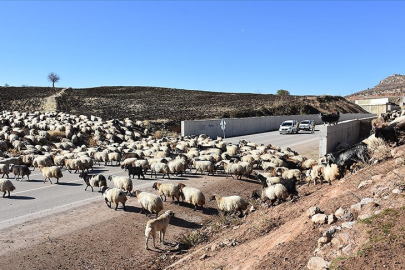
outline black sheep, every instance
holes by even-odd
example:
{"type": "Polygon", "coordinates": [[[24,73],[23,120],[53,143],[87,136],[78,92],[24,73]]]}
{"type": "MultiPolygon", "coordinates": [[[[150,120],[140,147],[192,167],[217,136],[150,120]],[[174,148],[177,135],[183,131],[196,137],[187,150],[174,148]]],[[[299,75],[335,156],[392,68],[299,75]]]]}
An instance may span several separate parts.
{"type": "Polygon", "coordinates": [[[385,126],[387,127],[377,128],[375,130],[375,137],[377,138],[381,138],[385,141],[387,142],[391,142],[396,143],[398,140],[395,129],[393,126],[385,126]]]}
{"type": "Polygon", "coordinates": [[[144,180],[145,178],[143,172],[143,168],[139,166],[138,168],[138,166],[134,167],[130,165],[128,165],[125,167],[128,171],[128,175],[130,178],[131,174],[133,179],[136,174],[138,177],[139,180],[141,175],[144,180]]]}
{"type": "Polygon", "coordinates": [[[332,152],[325,155],[327,163],[330,165],[334,163],[335,164],[336,164],[340,167],[344,167],[348,169],[355,163],[359,161],[363,161],[361,162],[366,163],[368,162],[370,157],[369,157],[367,145],[365,143],[361,142],[361,143],[356,144],[345,150],[344,150],[337,152],[332,152]]]}

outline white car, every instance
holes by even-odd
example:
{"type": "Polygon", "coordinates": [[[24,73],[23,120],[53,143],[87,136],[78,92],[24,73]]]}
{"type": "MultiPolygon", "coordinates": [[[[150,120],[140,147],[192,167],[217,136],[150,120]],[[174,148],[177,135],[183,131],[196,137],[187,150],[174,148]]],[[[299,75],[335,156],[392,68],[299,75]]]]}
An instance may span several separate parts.
{"type": "Polygon", "coordinates": [[[314,133],[315,127],[315,121],[313,120],[304,120],[299,123],[299,130],[310,131],[312,132],[310,133],[314,133]]]}
{"type": "Polygon", "coordinates": [[[289,120],[285,121],[280,125],[279,130],[280,134],[284,134],[291,133],[289,134],[298,133],[299,129],[298,125],[298,121],[296,120],[289,120]]]}

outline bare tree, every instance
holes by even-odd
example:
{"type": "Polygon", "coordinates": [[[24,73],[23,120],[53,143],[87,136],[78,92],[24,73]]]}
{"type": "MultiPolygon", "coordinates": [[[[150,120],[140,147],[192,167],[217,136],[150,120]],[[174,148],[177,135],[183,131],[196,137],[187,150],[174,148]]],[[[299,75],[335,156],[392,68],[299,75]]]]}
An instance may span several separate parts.
{"type": "Polygon", "coordinates": [[[47,79],[53,83],[53,88],[55,88],[54,84],[56,83],[54,82],[58,82],[60,79],[59,75],[58,75],[55,73],[51,72],[48,76],[47,78],[49,78],[47,79]]]}

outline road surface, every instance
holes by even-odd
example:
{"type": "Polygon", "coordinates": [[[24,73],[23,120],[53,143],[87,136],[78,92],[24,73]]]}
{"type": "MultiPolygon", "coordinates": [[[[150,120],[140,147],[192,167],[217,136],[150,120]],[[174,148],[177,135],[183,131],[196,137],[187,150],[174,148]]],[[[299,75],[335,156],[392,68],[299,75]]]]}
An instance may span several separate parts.
{"type": "MultiPolygon", "coordinates": [[[[63,170],[64,177],[60,179],[59,184],[55,184],[55,179],[52,180],[54,184],[50,184],[49,182],[43,183],[44,178],[37,168],[30,176],[31,181],[17,181],[13,179],[13,175],[10,173],[10,178],[16,187],[10,198],[0,198],[1,202],[0,207],[0,229],[2,229],[34,219],[73,208],[79,206],[88,204],[95,201],[105,202],[96,187],[92,193],[90,187],[84,192],[86,186],[78,173],[74,174],[67,171],[63,170]]],[[[242,139],[260,144],[270,144],[282,147],[289,147],[305,156],[317,158],[319,139],[319,130],[312,134],[309,132],[301,132],[297,134],[280,135],[278,131],[272,132],[229,138],[225,141],[235,143],[242,139]]],[[[111,175],[127,175],[127,172],[122,169],[118,166],[95,166],[95,173],[101,173],[106,176],[111,175]]],[[[145,180],[134,178],[134,189],[140,189],[152,186],[153,179],[148,175],[145,180]]]]}

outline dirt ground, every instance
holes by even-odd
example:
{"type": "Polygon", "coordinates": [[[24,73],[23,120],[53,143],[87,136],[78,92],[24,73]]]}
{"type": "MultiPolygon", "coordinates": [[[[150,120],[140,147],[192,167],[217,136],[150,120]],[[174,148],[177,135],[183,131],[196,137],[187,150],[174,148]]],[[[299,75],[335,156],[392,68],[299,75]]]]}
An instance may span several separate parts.
{"type": "MultiPolygon", "coordinates": [[[[195,211],[185,204],[177,205],[168,201],[164,203],[165,210],[172,209],[176,216],[171,220],[165,240],[170,244],[164,245],[157,242],[156,250],[149,241],[150,250],[145,250],[144,228],[149,218],[139,213],[140,209],[135,197],[130,197],[127,203],[127,211],[109,209],[100,197],[100,201],[41,219],[32,221],[1,231],[0,256],[0,265],[5,266],[9,269],[303,269],[317,248],[317,240],[330,225],[313,225],[306,215],[306,210],[312,206],[318,206],[327,214],[334,213],[339,207],[348,208],[366,197],[376,197],[381,187],[393,188],[403,183],[401,176],[405,174],[405,167],[395,169],[395,163],[391,160],[380,164],[365,168],[330,185],[326,184],[314,186],[303,185],[298,188],[299,198],[294,202],[285,202],[271,208],[255,203],[256,210],[242,219],[235,217],[221,217],[218,213],[215,201],[209,201],[208,197],[214,193],[222,195],[238,194],[254,203],[248,198],[253,190],[260,187],[257,181],[249,179],[237,180],[220,176],[212,176],[188,174],[184,177],[175,177],[168,181],[174,183],[183,182],[188,185],[201,189],[206,196],[207,202],[204,211],[195,211]],[[178,251],[178,244],[183,237],[189,236],[191,232],[199,232],[202,243],[188,250],[178,251]],[[356,189],[361,181],[370,179],[374,175],[384,176],[378,182],[365,188],[356,189]]],[[[388,193],[385,198],[367,211],[371,213],[389,208],[396,209],[396,214],[377,216],[373,222],[356,224],[355,228],[347,232],[352,239],[353,249],[351,256],[342,256],[337,248],[323,252],[323,257],[332,262],[335,269],[380,269],[384,265],[389,269],[405,269],[404,248],[404,196],[388,193]],[[387,238],[383,241],[377,241],[370,231],[378,233],[380,230],[387,238]],[[387,234],[387,228],[378,229],[379,224],[391,223],[387,234]]],[[[339,219],[335,225],[342,225],[343,221],[339,219]]],[[[148,191],[156,193],[151,187],[148,191]]]]}

